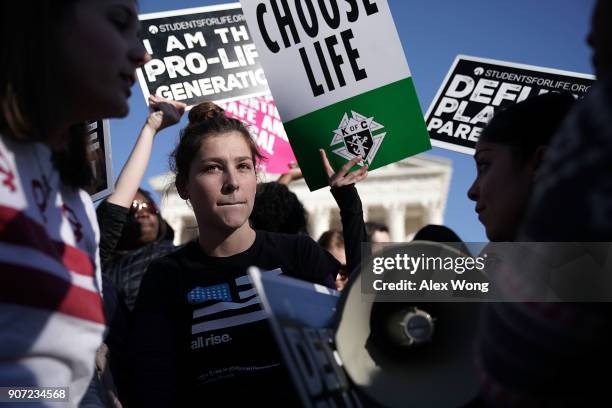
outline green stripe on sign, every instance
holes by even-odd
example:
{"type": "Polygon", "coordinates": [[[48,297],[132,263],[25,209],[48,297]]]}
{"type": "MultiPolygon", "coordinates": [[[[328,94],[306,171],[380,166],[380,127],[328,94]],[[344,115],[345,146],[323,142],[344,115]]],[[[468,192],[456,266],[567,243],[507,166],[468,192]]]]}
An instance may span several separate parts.
{"type": "Polygon", "coordinates": [[[328,186],[327,176],[321,162],[318,149],[324,148],[334,169],[338,169],[348,161],[346,152],[353,155],[356,151],[367,152],[374,151],[379,142],[379,146],[369,166],[372,170],[431,149],[431,144],[412,79],[407,78],[356,96],[284,123],[292,147],[303,173],[305,180],[311,191],[328,186]],[[343,131],[338,131],[336,143],[330,145],[334,139],[335,132],[340,126],[345,114],[354,119],[343,131]],[[367,126],[361,117],[367,118],[367,126]]]}

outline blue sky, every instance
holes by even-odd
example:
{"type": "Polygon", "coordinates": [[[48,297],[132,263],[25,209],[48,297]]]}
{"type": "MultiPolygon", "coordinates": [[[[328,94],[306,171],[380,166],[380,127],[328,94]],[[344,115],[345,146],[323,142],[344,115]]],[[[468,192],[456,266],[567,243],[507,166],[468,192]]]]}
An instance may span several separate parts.
{"type": "MultiPolygon", "coordinates": [[[[413,77],[423,112],[427,109],[456,55],[463,54],[585,73],[593,73],[590,63],[590,50],[585,42],[594,0],[419,0],[388,0],[389,4],[413,77]]],[[[436,148],[427,153],[452,160],[453,174],[445,217],[445,224],[456,231],[464,241],[485,241],[486,237],[474,211],[474,203],[467,199],[466,192],[476,174],[471,156],[436,148]]],[[[147,114],[146,106],[140,87],[135,85],[130,102],[130,114],[126,118],[111,121],[111,135],[114,173],[116,177],[127,158],[147,114]]],[[[177,140],[179,127],[186,125],[185,118],[179,125],[161,132],[156,138],[153,155],[143,182],[144,188],[151,189],[147,179],[168,171],[168,156],[177,140]]],[[[140,0],[140,13],[146,13],[225,3],[218,0],[140,0]]]]}

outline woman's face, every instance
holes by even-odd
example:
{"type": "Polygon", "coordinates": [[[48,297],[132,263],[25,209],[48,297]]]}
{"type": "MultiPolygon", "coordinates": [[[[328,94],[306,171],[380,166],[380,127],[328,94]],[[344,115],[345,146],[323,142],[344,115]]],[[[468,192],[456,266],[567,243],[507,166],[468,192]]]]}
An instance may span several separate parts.
{"type": "Polygon", "coordinates": [[[130,212],[130,216],[132,216],[138,224],[140,229],[139,244],[145,245],[156,240],[159,234],[159,219],[157,213],[157,208],[154,203],[151,203],[148,198],[139,192],[137,192],[134,198],[130,212]]]}
{"type": "Polygon", "coordinates": [[[475,158],[477,170],[477,176],[468,192],[468,197],[475,202],[479,220],[485,226],[487,237],[492,241],[513,241],[523,218],[527,203],[532,190],[535,169],[533,161],[523,163],[516,159],[510,147],[502,144],[478,141],[476,148],[475,158]]]}
{"type": "Polygon", "coordinates": [[[206,138],[191,163],[187,182],[181,192],[181,197],[189,199],[194,210],[198,224],[201,230],[232,231],[244,226],[249,227],[248,220],[253,208],[257,182],[256,179],[255,166],[249,146],[240,132],[232,131],[206,138]]]}
{"type": "Polygon", "coordinates": [[[127,115],[129,109],[127,100],[131,94],[130,88],[135,82],[135,70],[145,62],[148,57],[143,46],[137,38],[139,28],[136,0],[78,0],[62,25],[59,54],[54,71],[58,94],[74,106],[76,111],[72,114],[79,120],[97,119],[105,117],[119,117],[127,115]]]}

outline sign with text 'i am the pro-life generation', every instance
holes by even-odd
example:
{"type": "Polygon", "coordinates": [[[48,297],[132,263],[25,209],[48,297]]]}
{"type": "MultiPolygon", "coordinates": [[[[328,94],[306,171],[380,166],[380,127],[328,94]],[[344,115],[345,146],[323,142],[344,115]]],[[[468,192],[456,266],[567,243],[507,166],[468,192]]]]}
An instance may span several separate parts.
{"type": "Polygon", "coordinates": [[[309,188],[313,190],[327,186],[327,176],[321,163],[318,148],[325,148],[332,165],[337,168],[356,156],[363,156],[363,163],[374,169],[427,150],[431,147],[409,68],[386,0],[330,0],[326,1],[304,0],[242,0],[243,10],[292,147],[309,188]]]}
{"type": "Polygon", "coordinates": [[[220,102],[262,95],[269,92],[266,79],[239,3],[220,5],[139,15],[142,28],[140,36],[145,48],[153,59],[138,70],[138,76],[146,102],[150,94],[186,103],[190,107],[204,101],[220,102]]]}
{"type": "Polygon", "coordinates": [[[551,92],[570,92],[577,98],[583,98],[595,80],[594,76],[572,72],[495,60],[459,55],[455,60],[431,105],[426,116],[427,128],[434,146],[472,155],[481,132],[496,111],[524,100],[531,96],[551,92]]]}

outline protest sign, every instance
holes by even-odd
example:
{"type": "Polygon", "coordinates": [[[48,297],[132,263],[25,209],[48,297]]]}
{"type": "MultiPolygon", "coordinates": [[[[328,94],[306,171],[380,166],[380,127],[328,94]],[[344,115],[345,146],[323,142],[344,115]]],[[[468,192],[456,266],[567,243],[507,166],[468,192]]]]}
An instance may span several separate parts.
{"type": "Polygon", "coordinates": [[[289,164],[296,161],[278,112],[274,100],[270,95],[257,97],[222,103],[219,105],[224,109],[227,116],[241,120],[246,124],[261,153],[265,156],[265,160],[261,163],[260,170],[269,173],[286,173],[289,169],[289,164]]]}
{"type": "Polygon", "coordinates": [[[424,151],[431,147],[407,62],[386,0],[315,1],[242,0],[242,7],[288,136],[309,188],[313,190],[327,186],[327,178],[318,153],[319,148],[326,149],[331,163],[336,169],[359,154],[364,158],[363,163],[374,169],[424,151]]]}
{"type": "Polygon", "coordinates": [[[140,38],[152,59],[137,71],[140,84],[146,101],[151,94],[186,103],[190,107],[204,101],[225,101],[265,94],[269,92],[265,76],[259,62],[259,58],[249,32],[239,3],[219,5],[139,15],[142,27],[140,38]]]}
{"type": "Polygon", "coordinates": [[[109,123],[108,119],[89,122],[87,126],[88,138],[88,146],[90,157],[90,161],[94,177],[94,181],[88,191],[94,201],[100,200],[111,194],[114,190],[112,164],[112,157],[110,136],[109,123]]]}
{"type": "Polygon", "coordinates": [[[582,98],[588,91],[595,80],[594,76],[566,71],[468,56],[459,55],[455,60],[436,96],[430,105],[426,118],[427,128],[434,146],[472,155],[479,136],[483,128],[498,110],[524,100],[530,96],[551,92],[570,92],[577,98],[582,98]]]}

